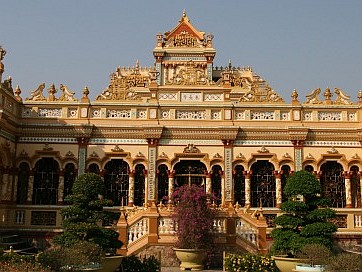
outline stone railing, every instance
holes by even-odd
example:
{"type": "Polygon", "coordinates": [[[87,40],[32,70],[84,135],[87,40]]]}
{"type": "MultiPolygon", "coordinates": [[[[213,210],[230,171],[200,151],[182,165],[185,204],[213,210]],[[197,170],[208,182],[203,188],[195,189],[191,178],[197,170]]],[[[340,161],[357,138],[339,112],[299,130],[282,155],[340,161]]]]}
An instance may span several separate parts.
{"type": "Polygon", "coordinates": [[[148,234],[149,231],[148,226],[148,218],[142,218],[128,227],[128,245],[130,245],[140,239],[144,237],[148,234]]]}
{"type": "Polygon", "coordinates": [[[257,236],[258,230],[257,226],[254,226],[245,221],[243,218],[238,218],[236,221],[236,234],[243,239],[255,245],[256,245],[257,241],[257,236]]]}

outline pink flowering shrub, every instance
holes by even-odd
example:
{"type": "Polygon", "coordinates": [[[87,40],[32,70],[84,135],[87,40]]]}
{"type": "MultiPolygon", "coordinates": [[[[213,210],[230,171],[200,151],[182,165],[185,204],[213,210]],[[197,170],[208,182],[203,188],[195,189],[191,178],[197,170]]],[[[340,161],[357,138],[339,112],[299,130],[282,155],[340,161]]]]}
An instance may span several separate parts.
{"type": "Polygon", "coordinates": [[[208,196],[205,192],[203,188],[195,185],[187,186],[189,185],[184,185],[175,190],[172,197],[175,204],[175,208],[172,217],[176,224],[176,234],[178,238],[178,242],[174,245],[178,248],[189,249],[208,249],[212,244],[212,232],[215,215],[215,210],[211,209],[208,204],[208,197],[210,198],[213,196],[208,196]]]}

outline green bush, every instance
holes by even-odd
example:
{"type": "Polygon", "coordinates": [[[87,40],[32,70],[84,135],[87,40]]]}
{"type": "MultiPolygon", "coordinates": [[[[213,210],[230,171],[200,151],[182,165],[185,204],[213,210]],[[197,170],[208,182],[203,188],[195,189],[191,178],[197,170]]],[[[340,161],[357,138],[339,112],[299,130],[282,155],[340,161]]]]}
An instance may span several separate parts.
{"type": "Polygon", "coordinates": [[[121,267],[121,272],[158,272],[160,268],[160,263],[154,256],[146,257],[142,259],[141,259],[136,256],[132,255],[122,259],[121,267]]]}
{"type": "Polygon", "coordinates": [[[275,272],[279,271],[275,265],[275,263],[273,259],[269,257],[265,256],[250,254],[240,255],[232,254],[228,254],[225,259],[225,265],[226,271],[231,272],[275,272]]]}
{"type": "Polygon", "coordinates": [[[360,272],[362,267],[362,255],[353,254],[347,253],[342,253],[330,259],[328,264],[327,264],[325,272],[351,272],[355,271],[356,272],[360,272]]]}
{"type": "Polygon", "coordinates": [[[44,272],[48,272],[52,271],[46,266],[43,266],[35,261],[35,256],[31,255],[20,255],[16,253],[5,253],[0,255],[0,272],[20,272],[29,271],[44,272]]]}

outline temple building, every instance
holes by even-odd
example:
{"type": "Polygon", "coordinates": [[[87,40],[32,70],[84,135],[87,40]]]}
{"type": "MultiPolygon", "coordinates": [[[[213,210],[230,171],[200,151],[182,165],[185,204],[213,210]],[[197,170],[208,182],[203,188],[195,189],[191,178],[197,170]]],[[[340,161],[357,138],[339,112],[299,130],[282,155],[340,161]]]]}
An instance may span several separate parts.
{"type": "Polygon", "coordinates": [[[355,95],[355,102],[340,88],[313,89],[306,98],[300,98],[296,90],[290,92],[292,102],[288,103],[265,80],[250,67],[234,67],[231,62],[225,67],[214,67],[216,50],[213,46],[213,35],[197,30],[184,12],[175,28],[163,34],[157,34],[153,52],[154,66],[143,68],[138,60],[133,67],[117,67],[110,77],[109,85],[97,94],[94,102],[88,98],[90,91],[86,86],[79,97],[65,83],[58,86],[41,84],[26,98],[21,96],[21,88],[12,86],[12,78],[3,79],[5,50],[0,48],[0,231],[16,231],[30,235],[60,232],[62,224],[61,210],[77,175],[93,171],[101,176],[107,188],[105,198],[113,199],[114,205],[110,209],[121,214],[119,222],[103,222],[108,227],[117,228],[124,243],[121,253],[128,254],[174,243],[173,228],[167,200],[175,188],[184,184],[196,184],[204,187],[208,193],[213,193],[219,200],[212,204],[221,212],[215,224],[218,243],[254,251],[266,252],[269,242],[268,234],[274,226],[273,220],[280,213],[279,208],[285,197],[282,192],[287,178],[292,172],[304,169],[314,173],[319,179],[323,189],[322,194],[330,199],[338,215],[336,237],[346,243],[362,237],[361,183],[362,159],[362,91],[355,95]]]}

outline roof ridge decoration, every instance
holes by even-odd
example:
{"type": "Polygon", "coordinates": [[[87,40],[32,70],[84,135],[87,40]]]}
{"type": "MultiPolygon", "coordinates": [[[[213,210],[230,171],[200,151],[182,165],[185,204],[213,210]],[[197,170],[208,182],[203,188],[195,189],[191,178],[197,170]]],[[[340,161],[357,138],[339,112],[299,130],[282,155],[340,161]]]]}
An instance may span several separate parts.
{"type": "Polygon", "coordinates": [[[210,32],[205,38],[205,32],[198,31],[190,22],[189,18],[186,14],[185,9],[184,11],[178,25],[173,29],[171,31],[165,32],[164,37],[162,35],[158,35],[158,46],[167,47],[183,48],[187,47],[192,48],[201,48],[205,47],[212,48],[212,42],[213,36],[210,32]],[[162,43],[162,38],[164,39],[162,43]]]}
{"type": "Polygon", "coordinates": [[[151,81],[152,68],[141,68],[138,59],[135,67],[129,68],[125,68],[117,67],[117,71],[110,75],[110,83],[106,89],[95,100],[140,100],[142,99],[133,88],[142,87],[140,88],[145,88],[149,87],[150,79],[151,81]]]}
{"type": "Polygon", "coordinates": [[[319,88],[316,89],[306,96],[307,100],[303,103],[306,104],[326,104],[345,105],[350,105],[355,104],[351,101],[350,100],[350,96],[346,95],[342,89],[338,88],[334,88],[334,93],[336,94],[336,98],[333,102],[331,99],[333,95],[331,92],[329,87],[328,86],[323,94],[324,97],[325,95],[325,101],[321,101],[319,98],[319,94],[321,93],[321,89],[319,88]]]}

